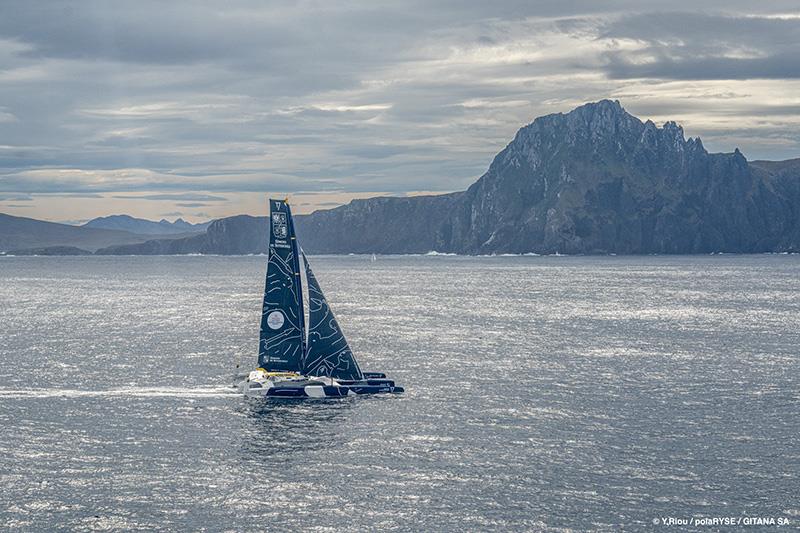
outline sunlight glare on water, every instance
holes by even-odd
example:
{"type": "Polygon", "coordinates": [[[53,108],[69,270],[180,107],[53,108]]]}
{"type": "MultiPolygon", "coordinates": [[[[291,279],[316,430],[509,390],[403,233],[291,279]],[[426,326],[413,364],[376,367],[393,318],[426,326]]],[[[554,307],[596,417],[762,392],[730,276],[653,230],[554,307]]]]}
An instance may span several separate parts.
{"type": "Polygon", "coordinates": [[[0,428],[0,523],[12,530],[127,529],[260,531],[278,523],[281,529],[514,530],[633,530],[650,528],[655,516],[785,516],[800,521],[799,437],[800,256],[628,257],[377,257],[311,257],[321,284],[364,370],[387,372],[407,389],[403,396],[346,398],[342,400],[265,402],[242,399],[231,388],[234,360],[254,365],[265,267],[263,257],[0,257],[0,428]]]}

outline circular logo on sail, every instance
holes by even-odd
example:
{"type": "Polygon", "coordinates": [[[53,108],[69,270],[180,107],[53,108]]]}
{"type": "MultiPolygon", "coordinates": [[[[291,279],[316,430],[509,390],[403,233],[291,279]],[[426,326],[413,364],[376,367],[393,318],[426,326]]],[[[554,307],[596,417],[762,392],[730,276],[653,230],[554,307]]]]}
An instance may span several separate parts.
{"type": "Polygon", "coordinates": [[[281,311],[275,310],[270,313],[267,318],[267,324],[271,329],[276,330],[282,327],[284,323],[284,316],[281,311]]]}

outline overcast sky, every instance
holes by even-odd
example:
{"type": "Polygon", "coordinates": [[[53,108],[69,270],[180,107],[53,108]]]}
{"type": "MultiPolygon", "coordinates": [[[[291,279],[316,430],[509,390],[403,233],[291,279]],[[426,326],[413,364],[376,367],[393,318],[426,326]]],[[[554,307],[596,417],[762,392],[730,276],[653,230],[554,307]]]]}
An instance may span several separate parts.
{"type": "Polygon", "coordinates": [[[336,205],[354,197],[461,190],[475,180],[520,127],[543,114],[566,111],[588,101],[617,98],[630,113],[659,122],[674,119],[712,151],[731,151],[738,146],[749,159],[800,158],[800,5],[795,1],[676,1],[647,4],[641,1],[586,1],[318,2],[112,2],[108,1],[42,2],[1,0],[0,5],[0,212],[53,220],[77,220],[123,212],[143,217],[196,220],[265,210],[265,194],[289,195],[300,212],[336,205]]]}

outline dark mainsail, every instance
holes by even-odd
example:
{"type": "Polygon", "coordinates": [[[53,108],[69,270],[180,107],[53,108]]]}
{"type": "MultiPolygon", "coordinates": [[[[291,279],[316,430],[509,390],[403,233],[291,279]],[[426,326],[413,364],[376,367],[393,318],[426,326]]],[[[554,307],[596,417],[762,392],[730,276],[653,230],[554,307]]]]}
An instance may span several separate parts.
{"type": "Polygon", "coordinates": [[[270,371],[300,372],[305,351],[305,330],[298,250],[290,208],[286,200],[270,200],[270,225],[268,261],[260,334],[258,363],[261,368],[270,371]]]}
{"type": "Polygon", "coordinates": [[[307,350],[301,373],[312,376],[327,376],[342,380],[363,380],[363,375],[347,342],[331,310],[307,260],[303,254],[305,264],[309,304],[309,320],[307,350]]]}

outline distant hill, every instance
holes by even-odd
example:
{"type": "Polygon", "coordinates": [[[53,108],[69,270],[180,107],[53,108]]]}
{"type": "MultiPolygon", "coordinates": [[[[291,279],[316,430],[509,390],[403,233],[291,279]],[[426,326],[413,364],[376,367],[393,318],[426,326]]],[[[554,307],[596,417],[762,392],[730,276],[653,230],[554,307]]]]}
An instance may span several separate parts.
{"type": "MultiPolygon", "coordinates": [[[[57,253],[60,246],[66,252],[73,248],[90,251],[116,244],[142,243],[153,236],[136,234],[124,231],[74,226],[43,221],[0,213],[0,251],[41,249],[48,248],[48,253],[52,254],[57,253]]],[[[171,238],[181,238],[187,234],[172,235],[171,238]]]]}
{"type": "Polygon", "coordinates": [[[210,222],[194,224],[189,223],[180,218],[171,223],[164,218],[158,222],[139,218],[135,218],[128,215],[112,215],[110,216],[96,218],[84,224],[83,227],[101,229],[119,230],[142,235],[165,235],[193,233],[201,233],[206,230],[210,222]]]}
{"type": "MultiPolygon", "coordinates": [[[[627,113],[618,102],[606,100],[581,106],[567,113],[547,115],[520,129],[513,140],[495,157],[486,173],[465,191],[435,196],[354,200],[347,205],[296,217],[297,233],[306,253],[424,253],[432,250],[465,254],[517,253],[628,254],[748,253],[800,251],[800,160],[748,162],[738,149],[731,153],[708,153],[699,138],[685,139],[682,127],[671,121],[660,127],[627,113]]],[[[240,216],[214,221],[204,235],[171,242],[163,241],[112,247],[98,253],[257,253],[266,251],[267,218],[240,216]]]]}
{"type": "Polygon", "coordinates": [[[268,235],[268,217],[254,217],[246,215],[240,215],[212,221],[205,233],[180,239],[154,239],[143,243],[114,245],[97,250],[98,255],[164,255],[196,253],[234,255],[240,254],[263,253],[267,251],[268,235]]]}
{"type": "Polygon", "coordinates": [[[32,255],[47,256],[92,255],[90,251],[70,246],[51,246],[49,247],[24,249],[20,250],[12,250],[7,252],[7,255],[20,256],[30,256],[32,255]]]}

